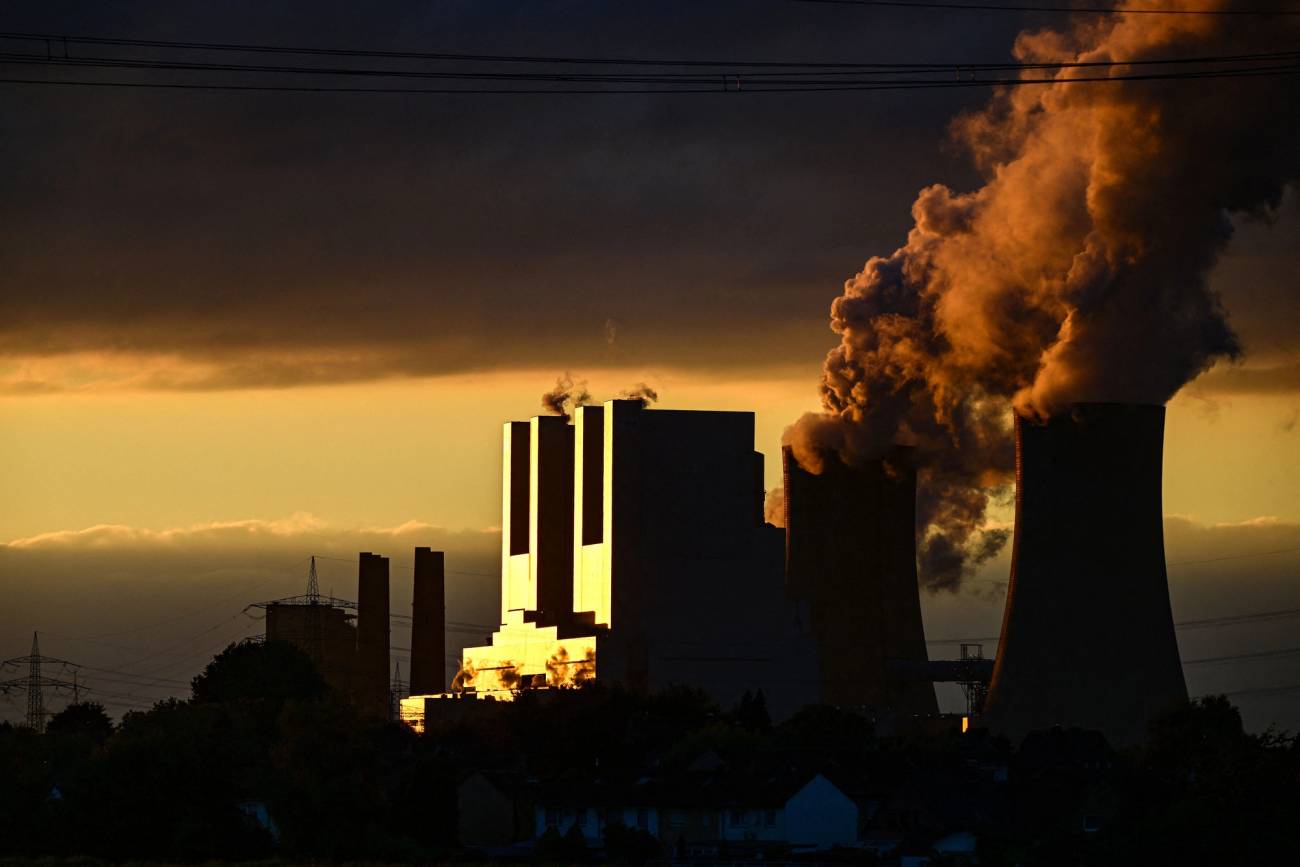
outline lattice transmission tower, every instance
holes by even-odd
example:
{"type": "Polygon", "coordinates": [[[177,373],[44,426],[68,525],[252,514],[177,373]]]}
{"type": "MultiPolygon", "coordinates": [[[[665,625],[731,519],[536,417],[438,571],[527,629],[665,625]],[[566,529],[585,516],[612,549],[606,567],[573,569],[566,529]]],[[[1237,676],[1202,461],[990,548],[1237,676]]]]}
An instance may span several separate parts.
{"type": "Polygon", "coordinates": [[[0,663],[1,669],[18,669],[25,665],[28,670],[27,676],[0,681],[0,691],[7,693],[13,691],[26,692],[27,702],[26,725],[39,733],[44,732],[47,713],[44,703],[45,690],[70,691],[75,703],[79,698],[79,689],[76,679],[76,664],[60,659],[40,655],[38,634],[34,632],[31,653],[27,656],[13,658],[0,663]],[[60,666],[63,672],[72,671],[73,681],[68,681],[47,677],[43,672],[43,666],[60,666]]]}

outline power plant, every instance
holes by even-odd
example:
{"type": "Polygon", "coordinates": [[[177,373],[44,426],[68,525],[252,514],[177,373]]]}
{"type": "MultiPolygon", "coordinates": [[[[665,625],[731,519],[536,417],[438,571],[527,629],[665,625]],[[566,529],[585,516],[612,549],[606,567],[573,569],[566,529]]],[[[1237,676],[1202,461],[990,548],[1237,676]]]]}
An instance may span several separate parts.
{"type": "Polygon", "coordinates": [[[764,523],[763,455],[754,451],[753,413],[650,409],[637,399],[575,408],[572,424],[557,415],[506,423],[503,429],[501,625],[485,646],[466,647],[450,692],[416,692],[401,705],[404,720],[422,721],[428,704],[460,697],[511,699],[521,689],[572,687],[594,679],[648,690],[679,683],[702,688],[728,706],[747,691],[763,690],[770,708],[781,716],[814,701],[856,706],[902,715],[938,713],[933,688],[926,680],[896,674],[898,663],[926,664],[915,563],[915,473],[905,451],[865,469],[839,465],[814,476],[785,454],[787,530],[764,523]]]}
{"type": "Polygon", "coordinates": [[[1097,403],[1077,405],[1042,424],[1016,417],[1016,504],[1013,561],[1000,644],[983,720],[991,730],[1017,739],[1029,731],[1059,725],[1101,730],[1116,745],[1139,742],[1153,716],[1188,700],[1173,624],[1164,555],[1161,484],[1164,408],[1156,405],[1097,403]]]}
{"type": "Polygon", "coordinates": [[[935,692],[928,682],[900,677],[891,670],[891,663],[925,663],[927,658],[916,569],[915,514],[916,473],[909,450],[899,449],[892,456],[857,467],[846,466],[835,454],[822,454],[823,470],[816,475],[799,466],[789,446],[783,449],[787,580],[792,597],[802,603],[810,631],[818,643],[819,696],[823,702],[889,708],[907,714],[937,714],[935,692]]]}
{"type": "MultiPolygon", "coordinates": [[[[782,450],[785,531],[764,522],[763,455],[754,451],[753,413],[659,410],[632,399],[575,408],[572,420],[546,415],[503,425],[500,625],[484,645],[466,647],[450,686],[442,675],[445,579],[441,553],[416,549],[410,696],[400,702],[401,719],[416,727],[460,698],[511,700],[523,690],[579,687],[596,679],[640,690],[679,684],[701,688],[727,707],[747,691],[762,690],[777,716],[816,702],[869,709],[878,719],[936,718],[935,681],[960,683],[981,725],[1015,740],[1036,729],[1067,725],[1099,730],[1117,745],[1140,741],[1151,718],[1187,699],[1173,628],[1164,560],[1160,485],[1164,409],[1155,405],[1081,404],[1045,423],[1016,418],[1016,514],[1012,574],[996,661],[964,646],[962,660],[928,660],[917,579],[916,458],[907,447],[852,467],[830,452],[812,469],[801,466],[790,447],[782,450]]],[[[377,712],[388,665],[388,560],[364,553],[360,562],[354,692],[361,707],[377,712]]]]}

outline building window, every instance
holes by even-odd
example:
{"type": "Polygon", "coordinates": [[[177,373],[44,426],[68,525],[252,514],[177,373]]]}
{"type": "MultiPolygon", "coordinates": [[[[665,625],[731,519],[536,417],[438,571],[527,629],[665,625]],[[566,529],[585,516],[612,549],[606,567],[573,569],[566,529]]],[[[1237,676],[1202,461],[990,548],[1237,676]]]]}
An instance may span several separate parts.
{"type": "Polygon", "coordinates": [[[637,824],[640,829],[648,830],[649,826],[649,812],[648,808],[637,808],[637,824]]]}
{"type": "Polygon", "coordinates": [[[776,810],[772,809],[767,809],[764,813],[764,823],[766,827],[771,828],[776,825],[776,810]]]}
{"type": "Polygon", "coordinates": [[[744,824],[744,810],[734,809],[730,811],[730,824],[734,826],[740,826],[744,824]]]}

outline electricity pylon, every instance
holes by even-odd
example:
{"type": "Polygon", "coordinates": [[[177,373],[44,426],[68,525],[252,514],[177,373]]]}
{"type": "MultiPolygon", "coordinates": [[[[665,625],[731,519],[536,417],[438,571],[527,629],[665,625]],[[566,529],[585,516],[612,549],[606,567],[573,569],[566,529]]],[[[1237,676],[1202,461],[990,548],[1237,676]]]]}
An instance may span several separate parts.
{"type": "Polygon", "coordinates": [[[69,690],[78,697],[79,692],[75,677],[76,664],[65,660],[42,656],[39,650],[38,635],[34,631],[31,653],[27,656],[10,659],[0,663],[0,668],[17,668],[23,665],[28,666],[28,673],[26,677],[0,681],[0,691],[25,691],[27,696],[27,726],[40,734],[44,732],[47,713],[44,704],[44,692],[46,688],[56,690],[69,690]],[[74,678],[71,682],[45,677],[42,672],[43,665],[60,665],[65,670],[72,669],[74,678]]]}

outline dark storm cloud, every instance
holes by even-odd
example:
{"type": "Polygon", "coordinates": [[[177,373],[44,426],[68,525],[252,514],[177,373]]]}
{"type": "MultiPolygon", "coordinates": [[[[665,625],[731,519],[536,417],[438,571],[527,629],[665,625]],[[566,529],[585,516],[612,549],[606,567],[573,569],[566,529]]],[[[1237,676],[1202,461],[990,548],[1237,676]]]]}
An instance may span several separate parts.
{"type": "MultiPolygon", "coordinates": [[[[0,142],[3,286],[0,296],[0,360],[78,352],[175,355],[203,366],[202,375],[144,377],[148,387],[214,388],[340,381],[506,366],[675,365],[768,367],[820,356],[827,340],[823,297],[866,246],[884,245],[903,231],[907,200],[936,172],[959,184],[966,169],[942,155],[943,126],[968,97],[955,94],[744,97],[492,98],[73,90],[0,89],[6,123],[0,142]]],[[[734,2],[646,5],[559,2],[535,4],[449,3],[346,7],[128,3],[109,16],[80,5],[48,4],[11,17],[7,29],[204,40],[506,53],[824,60],[911,57],[914,49],[945,56],[1006,58],[1015,21],[942,22],[923,17],[734,2]]]]}

